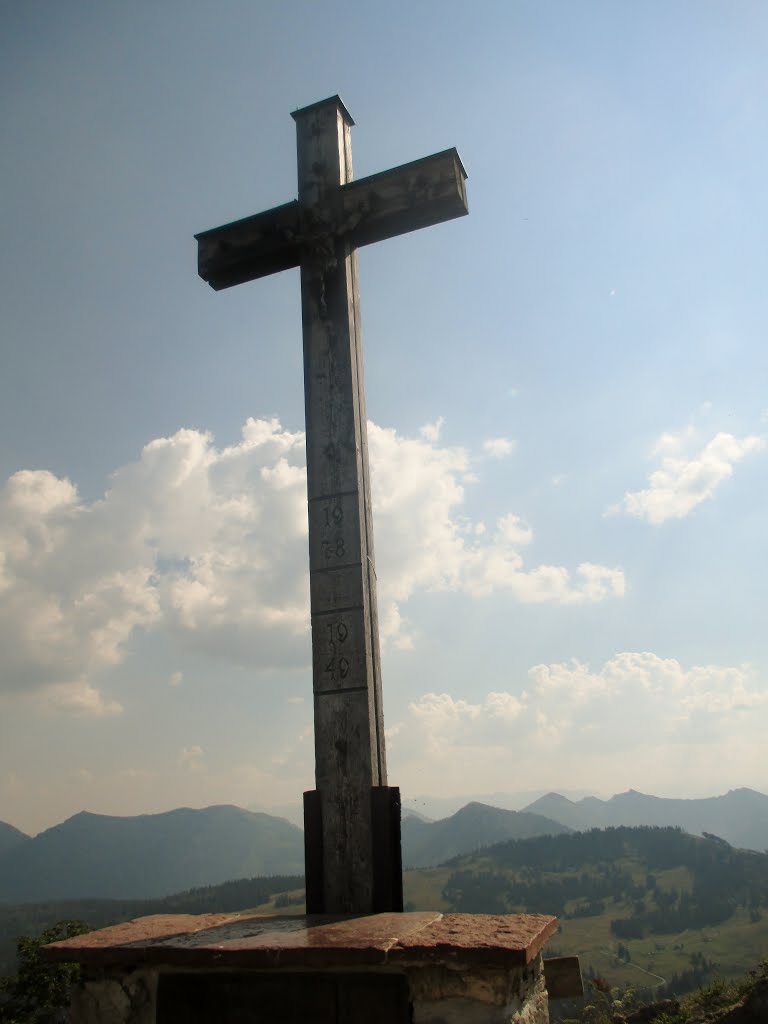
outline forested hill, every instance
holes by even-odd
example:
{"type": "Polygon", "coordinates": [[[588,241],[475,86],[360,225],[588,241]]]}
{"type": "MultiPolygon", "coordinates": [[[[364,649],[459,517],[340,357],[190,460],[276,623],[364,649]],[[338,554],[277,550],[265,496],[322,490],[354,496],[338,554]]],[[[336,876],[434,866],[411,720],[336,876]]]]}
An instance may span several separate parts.
{"type": "Polygon", "coordinates": [[[453,870],[444,890],[452,909],[469,912],[533,912],[554,914],[561,918],[596,916],[613,907],[612,932],[618,938],[640,937],[649,933],[668,933],[724,922],[740,907],[759,915],[768,905],[768,854],[734,849],[715,836],[695,837],[677,828],[645,827],[620,827],[554,836],[544,836],[495,845],[474,858],[462,857],[448,863],[453,870]]]}
{"type": "Polygon", "coordinates": [[[548,948],[551,955],[579,955],[586,977],[600,976],[614,986],[636,988],[652,998],[689,991],[718,977],[738,977],[765,958],[768,938],[768,854],[736,849],[714,836],[696,837],[672,827],[618,827],[497,844],[473,857],[457,857],[440,869],[432,869],[433,884],[439,884],[443,909],[471,913],[546,912],[558,916],[559,930],[548,948]]]}

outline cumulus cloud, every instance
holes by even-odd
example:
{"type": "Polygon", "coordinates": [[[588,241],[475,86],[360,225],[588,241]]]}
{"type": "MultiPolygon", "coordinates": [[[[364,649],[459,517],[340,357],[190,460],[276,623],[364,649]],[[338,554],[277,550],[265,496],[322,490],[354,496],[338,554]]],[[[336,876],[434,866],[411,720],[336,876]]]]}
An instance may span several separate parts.
{"type": "Polygon", "coordinates": [[[623,571],[583,562],[576,567],[575,576],[566,567],[545,565],[527,568],[521,551],[533,541],[533,529],[512,513],[500,517],[492,530],[461,517],[460,511],[465,497],[465,486],[474,479],[468,453],[462,448],[441,448],[421,440],[404,438],[391,429],[369,424],[369,436],[377,549],[380,553],[379,584],[380,602],[399,628],[403,626],[398,607],[418,589],[460,591],[478,599],[504,590],[523,603],[578,604],[622,596],[624,589],[623,571]]]}
{"type": "Polygon", "coordinates": [[[483,450],[489,457],[500,459],[509,456],[514,450],[515,446],[515,442],[503,437],[486,439],[483,443],[483,450]]]}
{"type": "Polygon", "coordinates": [[[428,692],[411,702],[406,715],[388,730],[391,764],[401,777],[417,779],[415,791],[428,792],[431,786],[467,792],[467,788],[498,788],[498,779],[519,773],[521,766],[529,766],[544,786],[552,764],[551,784],[593,785],[600,771],[610,785],[620,785],[611,773],[618,766],[628,785],[648,785],[648,779],[661,778],[672,768],[688,773],[706,757],[710,761],[734,755],[734,737],[739,737],[745,751],[761,751],[768,707],[768,689],[750,665],[727,666],[711,664],[686,666],[674,658],[663,658],[651,652],[622,652],[595,669],[579,661],[534,665],[514,692],[493,692],[473,701],[460,694],[428,692]]]}
{"type": "Polygon", "coordinates": [[[21,471],[11,477],[0,495],[0,640],[3,689],[22,692],[46,685],[59,685],[52,698],[62,708],[97,714],[108,713],[88,685],[87,678],[120,662],[127,639],[135,627],[152,625],[161,615],[158,597],[150,582],[154,561],[132,531],[122,532],[104,501],[87,506],[81,502],[74,485],[45,471],[21,471]]]}
{"type": "MultiPolygon", "coordinates": [[[[237,444],[219,449],[205,432],[186,429],[147,444],[138,460],[115,471],[103,499],[85,503],[72,483],[43,470],[14,473],[0,495],[0,666],[3,689],[24,693],[47,689],[53,706],[94,716],[119,713],[119,705],[99,698],[99,680],[128,656],[136,630],[163,630],[182,649],[258,668],[301,666],[309,661],[305,454],[303,433],[285,431],[277,420],[248,420],[237,444]]],[[[466,488],[476,479],[466,450],[438,445],[440,419],[412,439],[370,423],[369,438],[374,499],[381,627],[384,641],[405,649],[417,640],[402,607],[417,590],[454,590],[479,599],[502,591],[523,602],[587,603],[623,594],[622,570],[582,562],[573,571],[561,565],[526,566],[523,553],[534,537],[530,527],[513,514],[503,515],[494,526],[471,522],[462,512],[466,488]]],[[[183,681],[178,671],[167,680],[172,687],[183,681]]]]}
{"type": "Polygon", "coordinates": [[[661,436],[651,455],[660,461],[659,467],[650,474],[647,488],[634,492],[627,492],[621,502],[608,511],[622,512],[656,525],[673,518],[683,519],[700,503],[713,497],[718,487],[732,475],[734,465],[751,453],[764,449],[766,445],[765,437],[750,435],[740,438],[728,433],[718,433],[696,452],[691,451],[696,439],[696,431],[690,426],[678,434],[666,433],[661,436]]]}
{"type": "Polygon", "coordinates": [[[594,701],[623,700],[632,695],[642,697],[648,704],[658,700],[665,704],[676,722],[687,720],[695,710],[714,713],[740,711],[768,704],[768,692],[759,686],[754,672],[749,665],[733,666],[703,665],[685,669],[677,659],[664,659],[650,652],[618,654],[598,671],[592,671],[586,664],[576,662],[534,666],[528,673],[536,694],[553,696],[558,702],[564,700],[574,708],[594,701]]]}

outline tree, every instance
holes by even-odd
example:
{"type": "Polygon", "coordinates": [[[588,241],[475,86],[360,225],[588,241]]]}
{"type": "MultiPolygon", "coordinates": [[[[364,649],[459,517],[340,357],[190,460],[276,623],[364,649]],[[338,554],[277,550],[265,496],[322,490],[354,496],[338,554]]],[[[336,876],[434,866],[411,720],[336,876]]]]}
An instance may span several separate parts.
{"type": "Polygon", "coordinates": [[[16,975],[0,978],[0,1024],[42,1024],[53,1019],[56,1010],[69,1006],[70,988],[79,978],[81,967],[77,964],[50,964],[43,961],[40,953],[41,947],[49,943],[89,932],[91,927],[81,921],[68,920],[59,922],[36,937],[21,936],[17,942],[18,971],[16,975]]]}

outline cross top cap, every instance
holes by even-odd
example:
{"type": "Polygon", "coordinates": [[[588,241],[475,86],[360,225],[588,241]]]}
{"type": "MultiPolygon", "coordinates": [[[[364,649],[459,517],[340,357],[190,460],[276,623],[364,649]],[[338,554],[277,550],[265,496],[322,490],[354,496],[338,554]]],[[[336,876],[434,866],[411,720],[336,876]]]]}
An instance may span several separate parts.
{"type": "Polygon", "coordinates": [[[291,113],[292,118],[297,121],[305,116],[311,114],[324,107],[334,107],[342,116],[345,121],[349,126],[353,126],[355,123],[348,110],[338,94],[296,110],[291,113]]]}

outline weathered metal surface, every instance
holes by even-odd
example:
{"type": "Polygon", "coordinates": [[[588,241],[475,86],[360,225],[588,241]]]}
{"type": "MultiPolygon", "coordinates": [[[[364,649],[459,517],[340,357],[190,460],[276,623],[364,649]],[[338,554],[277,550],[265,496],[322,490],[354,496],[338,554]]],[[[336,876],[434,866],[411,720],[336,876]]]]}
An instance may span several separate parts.
{"type": "Polygon", "coordinates": [[[365,912],[402,907],[399,831],[391,819],[400,802],[396,791],[375,795],[387,788],[372,520],[356,247],[467,214],[466,174],[456,151],[450,150],[353,182],[350,127],[354,122],[338,95],[295,112],[297,139],[298,200],[254,216],[199,234],[199,275],[217,290],[294,266],[301,267],[315,732],[316,795],[307,799],[307,872],[310,904],[327,912],[365,912]],[[380,850],[380,843],[397,843],[397,849],[380,850]]]}
{"type": "Polygon", "coordinates": [[[298,202],[294,201],[284,205],[224,226],[195,235],[198,242],[198,274],[215,289],[219,290],[298,266],[300,259],[299,237],[301,232],[301,210],[298,202]]]}
{"type": "Polygon", "coordinates": [[[457,151],[453,148],[362,179],[342,183],[308,214],[297,201],[198,234],[198,274],[216,291],[301,265],[302,253],[330,238],[346,238],[351,247],[359,247],[466,215],[468,211],[464,169],[457,151]]]}
{"type": "Polygon", "coordinates": [[[375,787],[371,790],[372,810],[372,843],[374,855],[374,874],[373,911],[403,911],[402,863],[401,840],[401,814],[400,793],[398,787],[375,787]]]}
{"type": "MultiPolygon", "coordinates": [[[[361,602],[347,607],[332,600],[321,609],[312,607],[316,788],[320,798],[323,843],[324,909],[332,913],[373,910],[373,869],[371,787],[386,784],[383,726],[380,710],[380,668],[370,506],[367,436],[363,384],[356,255],[346,240],[331,235],[323,245],[312,246],[302,257],[301,278],[304,351],[310,574],[350,574],[357,579],[361,602]]],[[[324,205],[352,175],[349,124],[336,102],[296,113],[299,199],[305,214],[324,205]]]]}
{"type": "Polygon", "coordinates": [[[305,862],[305,906],[307,915],[314,915],[324,913],[324,876],[323,853],[322,818],[319,792],[315,790],[303,793],[305,862]]]}

